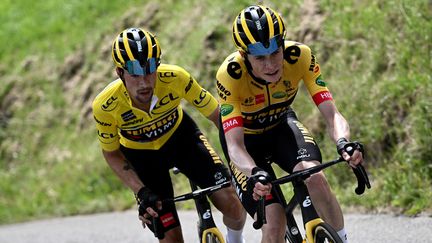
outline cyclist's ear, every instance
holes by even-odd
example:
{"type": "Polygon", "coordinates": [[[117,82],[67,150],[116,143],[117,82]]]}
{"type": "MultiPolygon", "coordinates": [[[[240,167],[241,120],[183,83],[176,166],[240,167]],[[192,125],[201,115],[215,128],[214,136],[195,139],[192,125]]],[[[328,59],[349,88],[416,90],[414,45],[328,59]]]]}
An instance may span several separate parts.
{"type": "Polygon", "coordinates": [[[118,76],[123,82],[125,81],[124,78],[124,69],[120,68],[121,67],[116,67],[116,69],[115,69],[118,76]]]}

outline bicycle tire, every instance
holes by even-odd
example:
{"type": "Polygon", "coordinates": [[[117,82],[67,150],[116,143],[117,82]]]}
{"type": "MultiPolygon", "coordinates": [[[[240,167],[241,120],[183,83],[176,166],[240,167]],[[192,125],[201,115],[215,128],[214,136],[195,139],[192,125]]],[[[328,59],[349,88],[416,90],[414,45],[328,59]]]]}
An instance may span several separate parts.
{"type": "Polygon", "coordinates": [[[328,224],[324,222],[321,222],[315,227],[314,232],[314,243],[343,243],[336,231],[328,224]]]}
{"type": "Polygon", "coordinates": [[[221,239],[219,235],[215,234],[212,232],[208,232],[204,235],[202,243],[203,242],[204,243],[225,243],[224,239],[223,238],[221,239]]]}

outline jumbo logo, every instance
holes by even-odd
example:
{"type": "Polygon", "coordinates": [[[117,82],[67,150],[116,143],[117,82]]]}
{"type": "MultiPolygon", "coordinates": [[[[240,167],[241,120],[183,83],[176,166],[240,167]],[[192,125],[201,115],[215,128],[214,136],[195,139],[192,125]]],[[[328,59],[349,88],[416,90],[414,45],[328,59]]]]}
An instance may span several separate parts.
{"type": "Polygon", "coordinates": [[[222,104],[220,110],[222,116],[226,116],[232,112],[233,110],[233,106],[229,104],[222,104]]]}
{"type": "Polygon", "coordinates": [[[102,106],[102,110],[106,111],[110,111],[114,110],[117,106],[118,102],[118,98],[113,96],[111,96],[102,106]]]}
{"type": "Polygon", "coordinates": [[[178,110],[176,109],[172,111],[172,112],[149,124],[147,123],[143,126],[138,128],[122,129],[121,132],[122,136],[130,140],[138,142],[146,142],[153,141],[161,137],[170,131],[177,123],[179,117],[178,110]]]}
{"type": "Polygon", "coordinates": [[[279,99],[283,98],[287,96],[287,93],[285,92],[279,91],[272,94],[273,99],[274,98],[279,99]]]}
{"type": "Polygon", "coordinates": [[[218,94],[221,99],[226,100],[228,95],[229,97],[231,94],[232,93],[228,90],[217,80],[217,82],[218,94]]]}

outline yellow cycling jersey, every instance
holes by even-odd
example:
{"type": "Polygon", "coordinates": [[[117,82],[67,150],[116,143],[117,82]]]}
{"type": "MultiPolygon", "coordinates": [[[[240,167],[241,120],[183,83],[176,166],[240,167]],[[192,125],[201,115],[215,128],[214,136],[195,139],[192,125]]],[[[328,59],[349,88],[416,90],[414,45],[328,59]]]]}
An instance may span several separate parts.
{"type": "Polygon", "coordinates": [[[100,143],[103,149],[107,151],[112,151],[118,149],[122,145],[128,148],[137,149],[146,149],[157,150],[168,140],[180,124],[183,116],[183,112],[180,103],[183,98],[199,110],[204,116],[208,117],[218,106],[217,100],[207,91],[199,85],[195,79],[184,69],[175,65],[162,64],[158,67],[156,82],[149,112],[133,107],[129,94],[121,79],[117,79],[110,84],[100,93],[96,97],[93,102],[92,106],[100,143]]]}
{"type": "Polygon", "coordinates": [[[235,52],[228,56],[220,67],[216,75],[223,128],[225,132],[235,127],[243,127],[246,134],[258,134],[277,125],[281,120],[285,119],[287,112],[297,93],[300,84],[300,80],[302,80],[317,106],[325,100],[332,100],[332,97],[321,75],[320,67],[315,57],[312,53],[309,47],[301,43],[289,41],[285,41],[284,46],[284,54],[283,73],[281,79],[275,83],[271,83],[253,76],[250,72],[250,64],[241,56],[239,52],[235,52]]]}

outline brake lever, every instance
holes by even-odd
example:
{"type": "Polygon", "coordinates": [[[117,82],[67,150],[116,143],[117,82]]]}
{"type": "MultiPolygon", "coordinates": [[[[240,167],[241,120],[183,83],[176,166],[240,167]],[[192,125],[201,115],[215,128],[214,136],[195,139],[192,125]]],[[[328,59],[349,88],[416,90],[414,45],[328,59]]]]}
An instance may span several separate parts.
{"type": "MultiPolygon", "coordinates": [[[[363,194],[366,188],[370,189],[371,187],[371,185],[366,171],[364,167],[360,164],[355,167],[357,168],[352,168],[353,171],[357,179],[357,186],[355,190],[355,192],[358,196],[359,195],[363,194]]],[[[354,153],[355,149],[354,147],[349,144],[345,149],[345,150],[350,156],[354,153]]]]}

